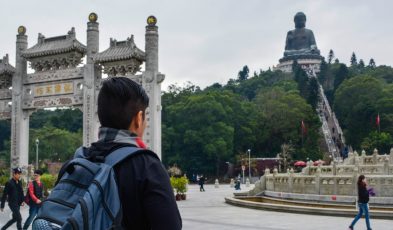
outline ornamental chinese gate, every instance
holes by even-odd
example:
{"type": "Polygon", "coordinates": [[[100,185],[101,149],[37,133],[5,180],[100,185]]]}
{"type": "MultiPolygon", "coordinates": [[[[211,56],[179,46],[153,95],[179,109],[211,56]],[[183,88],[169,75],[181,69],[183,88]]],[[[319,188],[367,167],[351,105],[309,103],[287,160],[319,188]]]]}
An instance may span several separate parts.
{"type": "Polygon", "coordinates": [[[110,40],[110,47],[103,52],[99,52],[99,25],[96,13],[91,13],[87,25],[87,44],[84,45],[76,39],[75,29],[73,28],[65,35],[47,38],[39,33],[37,44],[29,48],[27,38],[25,26],[19,26],[16,42],[16,57],[15,68],[9,64],[8,55],[0,60],[0,119],[11,119],[11,167],[18,167],[26,168],[28,164],[29,124],[29,116],[38,109],[53,107],[72,107],[79,108],[83,113],[83,145],[88,146],[97,139],[99,124],[97,113],[97,98],[102,79],[102,72],[110,77],[119,76],[133,79],[143,86],[150,98],[150,102],[146,117],[147,123],[144,139],[148,147],[157,153],[161,158],[161,84],[165,76],[158,71],[158,29],[156,25],[157,19],[153,16],[148,17],[145,38],[145,52],[138,48],[134,42],[133,35],[124,41],[110,40]],[[27,74],[27,61],[35,73],[27,74]],[[145,62],[145,70],[140,74],[141,66],[145,62]],[[82,65],[82,59],[86,56],[86,63],[82,65]]]}

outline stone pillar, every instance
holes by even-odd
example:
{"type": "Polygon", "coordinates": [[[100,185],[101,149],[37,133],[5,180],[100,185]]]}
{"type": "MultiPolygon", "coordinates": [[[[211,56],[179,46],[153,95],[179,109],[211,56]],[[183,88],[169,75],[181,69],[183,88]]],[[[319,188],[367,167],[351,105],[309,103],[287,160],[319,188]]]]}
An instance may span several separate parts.
{"type": "Polygon", "coordinates": [[[277,175],[278,175],[278,169],[275,167],[273,170],[273,187],[272,191],[276,191],[276,184],[275,180],[277,175]]]}
{"type": "Polygon", "coordinates": [[[99,82],[101,74],[98,67],[94,63],[93,56],[99,52],[99,24],[97,21],[97,16],[94,12],[89,15],[89,21],[87,24],[87,47],[86,64],[84,67],[84,74],[83,97],[83,146],[89,146],[98,139],[98,131],[99,125],[97,113],[97,93],[99,86],[99,82]]]}
{"type": "Polygon", "coordinates": [[[316,194],[320,195],[320,181],[321,171],[322,173],[321,169],[321,165],[318,165],[318,167],[315,174],[315,188],[316,194]]]}
{"type": "Polygon", "coordinates": [[[215,179],[215,188],[219,188],[219,183],[218,179],[215,179]]]}
{"type": "Polygon", "coordinates": [[[142,85],[149,97],[149,107],[146,112],[146,119],[147,123],[143,138],[149,149],[155,152],[161,160],[161,112],[162,108],[161,103],[161,84],[165,77],[164,75],[159,73],[158,68],[159,68],[158,61],[158,28],[156,25],[157,19],[153,16],[149,16],[147,20],[148,25],[146,26],[145,43],[145,52],[146,58],[145,69],[143,76],[142,85]]]}
{"type": "Polygon", "coordinates": [[[335,160],[333,160],[332,171],[332,173],[335,177],[337,174],[337,161],[335,160]]]}
{"type": "Polygon", "coordinates": [[[375,148],[373,152],[373,157],[372,155],[373,159],[373,164],[376,165],[377,165],[378,161],[377,162],[378,156],[378,150],[375,148]]]}
{"type": "Polygon", "coordinates": [[[362,150],[360,158],[360,163],[361,165],[365,165],[366,154],[365,150],[362,150]]]}
{"type": "Polygon", "coordinates": [[[393,164],[393,148],[391,148],[390,151],[390,164],[393,164]]]}
{"type": "Polygon", "coordinates": [[[27,35],[25,35],[26,29],[23,25],[18,28],[18,33],[16,41],[16,60],[15,65],[16,71],[12,79],[12,107],[11,130],[11,168],[19,166],[26,170],[28,165],[28,157],[29,135],[29,115],[27,111],[23,111],[22,107],[23,95],[23,79],[27,73],[27,61],[21,56],[23,51],[27,49],[28,43],[27,39],[27,35]]]}
{"type": "Polygon", "coordinates": [[[385,175],[389,175],[389,157],[386,156],[382,159],[384,159],[383,161],[384,165],[383,163],[384,173],[385,175]]]}
{"type": "Polygon", "coordinates": [[[294,174],[294,170],[292,167],[289,173],[289,177],[288,184],[289,186],[288,191],[289,193],[293,193],[293,186],[294,174]]]}

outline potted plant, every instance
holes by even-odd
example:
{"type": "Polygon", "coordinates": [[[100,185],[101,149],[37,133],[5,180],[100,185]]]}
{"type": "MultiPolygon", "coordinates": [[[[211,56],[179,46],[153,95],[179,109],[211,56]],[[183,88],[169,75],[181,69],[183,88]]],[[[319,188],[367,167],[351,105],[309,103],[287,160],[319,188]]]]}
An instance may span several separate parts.
{"type": "Polygon", "coordinates": [[[171,185],[174,190],[175,190],[176,194],[176,200],[185,200],[186,198],[186,194],[187,190],[188,180],[186,176],[178,177],[173,177],[173,175],[170,179],[171,185]]]}

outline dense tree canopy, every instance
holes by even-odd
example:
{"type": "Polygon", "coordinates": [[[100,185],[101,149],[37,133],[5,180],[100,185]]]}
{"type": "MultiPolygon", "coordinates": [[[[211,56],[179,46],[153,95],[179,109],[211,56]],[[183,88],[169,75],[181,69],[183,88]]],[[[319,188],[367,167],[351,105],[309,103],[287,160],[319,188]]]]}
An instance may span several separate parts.
{"type": "MultiPolygon", "coordinates": [[[[162,95],[162,150],[163,162],[166,166],[177,164],[186,174],[201,173],[213,175],[223,175],[226,169],[226,162],[237,164],[237,160],[247,155],[247,150],[251,149],[251,157],[273,157],[283,152],[282,146],[290,146],[290,160],[311,158],[315,160],[321,158],[323,154],[318,143],[323,142],[320,130],[321,123],[315,111],[318,101],[318,83],[321,83],[343,129],[347,144],[357,149],[363,148],[369,151],[375,147],[380,148],[380,152],[386,152],[393,144],[393,68],[386,66],[376,66],[374,60],[367,66],[357,63],[355,54],[353,57],[353,65],[348,67],[337,60],[332,63],[335,54],[331,52],[329,62],[322,61],[320,73],[317,78],[310,78],[295,62],[293,74],[270,70],[255,72],[250,77],[247,65],[240,70],[237,78],[231,79],[225,84],[215,83],[203,89],[189,82],[185,86],[171,85],[162,95]],[[376,125],[375,120],[378,113],[380,117],[380,127],[376,125]],[[300,128],[303,121],[304,129],[300,128]]],[[[78,110],[41,110],[34,113],[30,118],[29,162],[35,161],[35,139],[39,139],[40,159],[47,159],[63,161],[71,157],[75,150],[82,142],[82,113],[78,110]]],[[[0,121],[0,153],[9,154],[10,122],[0,121]]]]}
{"type": "MultiPolygon", "coordinates": [[[[367,67],[360,63],[348,68],[345,64],[333,64],[329,65],[324,62],[321,66],[321,72],[318,77],[332,106],[343,129],[347,144],[352,146],[356,149],[364,148],[370,151],[372,144],[381,142],[376,141],[379,137],[374,132],[379,128],[382,136],[387,137],[382,134],[384,132],[393,136],[393,68],[386,66],[376,66],[373,58],[367,67]],[[379,113],[380,117],[380,127],[376,126],[376,118],[379,113]]],[[[381,147],[385,151],[387,144],[381,147]]],[[[387,140],[390,138],[383,138],[382,139],[387,140]]],[[[377,145],[382,146],[382,144],[377,145]]]]}

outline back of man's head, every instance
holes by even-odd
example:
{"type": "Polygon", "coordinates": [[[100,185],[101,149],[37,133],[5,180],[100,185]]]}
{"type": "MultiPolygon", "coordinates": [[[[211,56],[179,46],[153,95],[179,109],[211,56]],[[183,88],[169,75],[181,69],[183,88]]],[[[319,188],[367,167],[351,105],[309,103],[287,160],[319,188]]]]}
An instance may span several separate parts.
{"type": "Polygon", "coordinates": [[[136,116],[139,111],[145,112],[145,110],[148,106],[149,102],[149,98],[143,88],[137,83],[125,77],[112,77],[103,81],[102,87],[98,96],[98,116],[101,126],[110,128],[128,130],[133,118],[136,116]]]}

